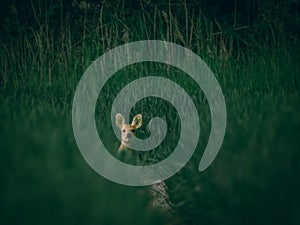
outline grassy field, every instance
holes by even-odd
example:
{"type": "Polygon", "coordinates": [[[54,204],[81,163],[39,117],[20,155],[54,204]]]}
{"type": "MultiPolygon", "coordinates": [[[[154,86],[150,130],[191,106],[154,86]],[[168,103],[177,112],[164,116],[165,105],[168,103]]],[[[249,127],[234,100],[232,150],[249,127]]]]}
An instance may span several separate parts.
{"type": "MultiPolygon", "coordinates": [[[[0,50],[1,87],[0,98],[0,212],[1,224],[213,224],[298,224],[300,220],[300,166],[299,162],[300,112],[299,90],[300,80],[300,48],[298,40],[292,40],[275,24],[267,24],[263,27],[256,26],[239,29],[223,27],[216,32],[212,22],[200,14],[196,16],[186,9],[183,18],[170,6],[168,12],[155,7],[130,16],[120,8],[108,9],[104,6],[90,13],[86,7],[86,16],[72,22],[67,19],[57,25],[41,20],[38,26],[22,27],[15,36],[2,36],[0,50]],[[227,130],[221,150],[213,164],[204,172],[198,172],[198,164],[208,140],[210,129],[210,111],[204,95],[199,87],[180,70],[157,63],[142,63],[126,67],[114,75],[100,93],[95,113],[99,135],[114,156],[119,143],[113,132],[110,122],[110,108],[116,94],[130,81],[153,74],[171,79],[184,88],[194,101],[199,113],[201,132],[199,143],[192,159],[179,173],[166,181],[172,207],[178,216],[173,220],[157,209],[149,208],[149,187],[126,187],[106,180],[93,171],[83,159],[74,140],[71,119],[72,100],[77,85],[84,72],[95,59],[112,48],[127,42],[149,39],[170,41],[191,49],[205,61],[214,73],[224,93],[227,109],[227,130]]],[[[180,134],[180,120],[173,107],[163,100],[151,97],[140,101],[132,110],[132,116],[142,112],[145,124],[137,134],[142,138],[148,137],[146,125],[155,115],[165,119],[169,126],[166,138],[157,149],[146,154],[134,154],[131,164],[152,163],[170,154],[180,134]]]]}

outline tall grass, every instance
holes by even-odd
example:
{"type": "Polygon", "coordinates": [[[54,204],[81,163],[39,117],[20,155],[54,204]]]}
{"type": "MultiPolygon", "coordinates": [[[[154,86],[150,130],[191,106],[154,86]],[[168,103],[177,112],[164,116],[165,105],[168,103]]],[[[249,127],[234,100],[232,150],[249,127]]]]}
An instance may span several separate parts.
{"type": "MultiPolygon", "coordinates": [[[[132,14],[121,1],[113,9],[110,4],[94,5],[76,5],[82,16],[76,17],[71,14],[53,23],[49,11],[32,5],[36,20],[34,25],[20,28],[17,36],[6,35],[2,40],[0,48],[1,88],[0,101],[1,147],[0,174],[1,217],[4,224],[84,224],[157,224],[166,222],[163,215],[147,206],[149,199],[146,189],[119,186],[103,179],[90,169],[81,156],[74,141],[71,126],[71,107],[73,95],[78,82],[85,70],[97,57],[118,45],[133,41],[153,39],[169,41],[191,49],[205,61],[215,74],[224,92],[228,113],[227,131],[221,151],[213,165],[202,174],[197,171],[199,161],[206,144],[210,130],[210,113],[204,95],[191,79],[184,79],[182,71],[157,63],[143,63],[125,68],[113,76],[100,93],[96,111],[96,121],[106,126],[98,126],[99,135],[114,155],[118,145],[110,124],[110,108],[115,96],[124,85],[136,78],[154,74],[167,77],[177,82],[189,93],[198,108],[201,126],[201,137],[193,160],[178,174],[167,181],[168,191],[174,210],[178,212],[179,218],[172,222],[191,224],[272,224],[276,223],[295,224],[299,221],[299,167],[297,161],[299,157],[299,96],[299,45],[290,43],[286,34],[276,35],[281,30],[272,23],[264,30],[257,24],[240,27],[224,25],[211,21],[199,10],[194,10],[184,1],[179,5],[170,3],[162,7],[141,2],[140,10],[132,14]]],[[[179,136],[180,121],[172,106],[156,98],[149,98],[137,103],[131,114],[142,113],[146,124],[152,118],[159,115],[170,124],[166,139],[158,149],[146,155],[138,156],[138,163],[151,163],[167,156],[172,150],[179,136]]],[[[138,134],[142,138],[149,135],[145,125],[138,134]]]]}

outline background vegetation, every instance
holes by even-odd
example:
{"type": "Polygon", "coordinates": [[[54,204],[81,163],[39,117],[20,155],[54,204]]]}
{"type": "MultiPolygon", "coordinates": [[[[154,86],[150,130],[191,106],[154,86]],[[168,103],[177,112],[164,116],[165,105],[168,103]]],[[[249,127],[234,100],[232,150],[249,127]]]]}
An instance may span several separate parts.
{"type": "MultiPolygon", "coordinates": [[[[299,147],[300,123],[299,84],[300,80],[299,27],[299,0],[259,1],[255,0],[239,1],[170,1],[162,2],[154,0],[134,2],[120,1],[109,2],[92,0],[86,1],[37,0],[25,1],[0,2],[0,72],[0,125],[0,210],[1,224],[211,224],[298,224],[300,220],[300,181],[299,147]],[[174,215],[170,217],[164,212],[149,208],[150,195],[147,188],[126,187],[107,181],[92,170],[80,155],[73,136],[71,124],[71,108],[74,91],[82,75],[92,61],[110,49],[128,42],[146,39],[153,39],[170,41],[191,49],[205,61],[215,74],[224,93],[228,112],[227,130],[222,148],[216,160],[204,173],[196,171],[210,132],[210,118],[208,105],[201,91],[192,80],[184,78],[181,71],[156,63],[143,63],[125,68],[113,76],[100,93],[96,113],[99,135],[114,154],[119,143],[114,136],[110,123],[110,106],[116,94],[127,83],[139,77],[150,75],[165,76],[175,81],[189,93],[198,108],[201,127],[201,137],[193,159],[177,174],[166,182],[174,215]]],[[[174,108],[165,102],[155,98],[147,98],[136,105],[131,114],[143,113],[145,125],[152,117],[159,115],[167,121],[169,128],[166,140],[156,150],[146,155],[137,155],[131,163],[149,163],[167,156],[172,150],[179,135],[178,129],[180,122],[174,108]]],[[[138,135],[143,138],[149,135],[144,125],[138,135]]]]}

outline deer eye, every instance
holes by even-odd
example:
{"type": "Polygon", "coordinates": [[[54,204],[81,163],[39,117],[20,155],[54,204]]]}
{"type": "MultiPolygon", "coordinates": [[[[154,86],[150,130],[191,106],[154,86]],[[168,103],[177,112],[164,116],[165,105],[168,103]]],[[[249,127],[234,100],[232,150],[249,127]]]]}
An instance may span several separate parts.
{"type": "Polygon", "coordinates": [[[123,129],[122,132],[125,132],[127,130],[123,129]]]}
{"type": "Polygon", "coordinates": [[[130,130],[134,133],[135,131],[135,129],[130,130]]]}

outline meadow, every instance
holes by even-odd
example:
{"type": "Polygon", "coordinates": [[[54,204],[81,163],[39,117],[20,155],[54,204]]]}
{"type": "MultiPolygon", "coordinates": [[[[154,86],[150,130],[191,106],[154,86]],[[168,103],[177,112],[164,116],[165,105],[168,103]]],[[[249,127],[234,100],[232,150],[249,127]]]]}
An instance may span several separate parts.
{"type": "MultiPolygon", "coordinates": [[[[260,23],[242,27],[222,25],[207,18],[201,11],[193,12],[187,4],[182,3],[181,7],[170,5],[163,9],[157,6],[141,5],[139,11],[131,15],[122,5],[103,4],[98,7],[83,5],[77,7],[81,16],[68,15],[65,19],[51,19],[54,8],[32,7],[36,19],[32,24],[16,27],[14,35],[1,33],[0,58],[0,126],[0,212],[1,224],[182,224],[298,224],[300,220],[300,151],[300,107],[299,96],[300,74],[300,49],[298,35],[287,33],[275,16],[260,23]],[[106,84],[100,93],[95,113],[99,136],[112,155],[116,154],[119,143],[113,132],[110,120],[110,109],[115,96],[128,83],[138,78],[153,75],[167,77],[181,86],[190,95],[198,109],[201,131],[198,146],[190,162],[178,173],[166,181],[172,212],[168,213],[148,207],[150,202],[149,187],[128,187],[111,182],[98,175],[83,159],[74,139],[72,127],[72,103],[75,90],[81,77],[90,64],[102,54],[119,45],[138,40],[162,40],[172,42],[190,49],[204,60],[214,73],[223,91],[227,109],[227,128],[222,147],[216,159],[205,172],[198,172],[198,165],[208,140],[211,121],[209,107],[201,89],[180,70],[163,64],[146,62],[129,66],[117,72],[106,84]]],[[[131,164],[151,164],[171,154],[180,134],[180,120],[172,105],[158,98],[150,97],[139,102],[132,110],[132,117],[139,112],[143,114],[144,124],[137,134],[141,139],[149,136],[146,125],[155,115],[167,120],[168,130],[166,138],[158,148],[146,154],[135,153],[130,160],[131,164]]]]}

